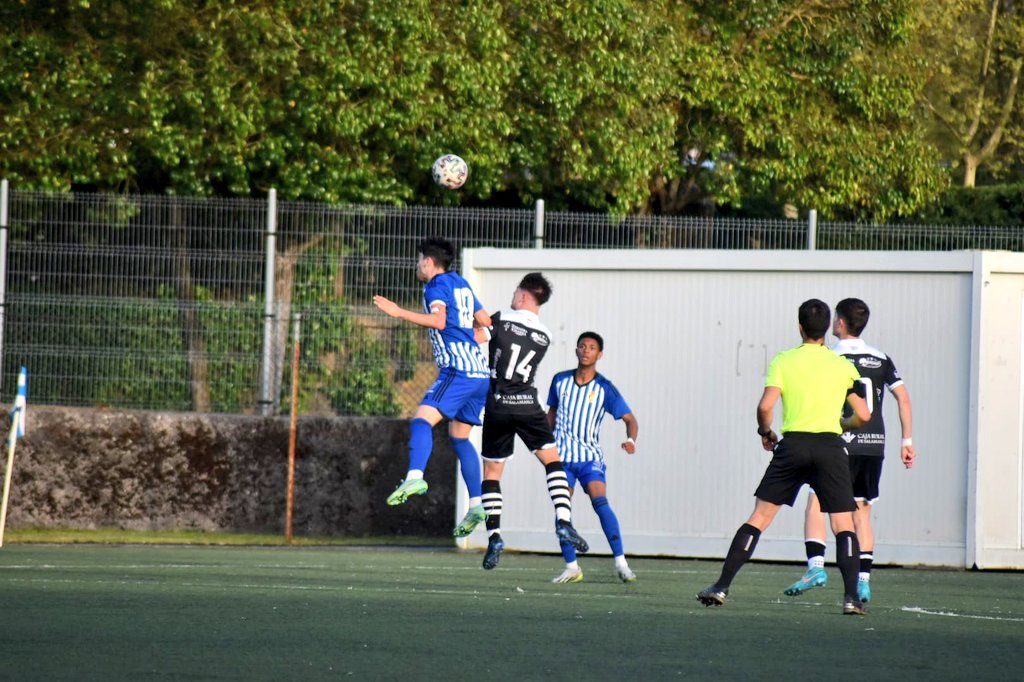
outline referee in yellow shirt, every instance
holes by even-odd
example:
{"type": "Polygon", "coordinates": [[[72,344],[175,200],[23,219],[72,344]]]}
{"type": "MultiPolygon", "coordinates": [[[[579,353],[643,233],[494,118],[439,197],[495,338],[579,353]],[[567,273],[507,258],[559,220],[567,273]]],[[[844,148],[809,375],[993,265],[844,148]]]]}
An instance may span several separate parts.
{"type": "Polygon", "coordinates": [[[857,596],[859,547],[854,528],[853,513],[856,507],[842,432],[859,426],[871,417],[865,400],[855,392],[860,374],[852,363],[831,351],[824,343],[830,324],[830,307],[821,300],[811,299],[801,304],[798,314],[799,328],[803,343],[799,347],[776,354],[769,366],[764,391],[757,408],[757,431],[764,449],[775,452],[755,493],[756,501],[753,513],[735,534],[718,581],[698,593],[696,598],[706,606],[720,606],[725,603],[731,583],[740,569],[751,557],[761,534],[771,523],[783,504],[793,506],[800,487],[809,482],[817,494],[823,511],[828,512],[837,547],[837,562],[844,580],[844,614],[858,615],[867,612],[857,596]],[[781,440],[771,428],[775,404],[781,397],[783,419],[781,440]],[[844,400],[853,408],[853,417],[841,419],[844,400]]]}

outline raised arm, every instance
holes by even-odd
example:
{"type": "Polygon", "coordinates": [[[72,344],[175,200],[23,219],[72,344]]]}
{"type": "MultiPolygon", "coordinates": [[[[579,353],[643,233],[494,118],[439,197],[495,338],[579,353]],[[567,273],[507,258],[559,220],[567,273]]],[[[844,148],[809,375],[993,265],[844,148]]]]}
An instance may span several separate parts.
{"type": "Polygon", "coordinates": [[[375,295],[373,299],[374,305],[388,316],[408,321],[419,326],[433,329],[442,330],[446,328],[446,307],[441,303],[434,303],[429,313],[418,312],[401,308],[397,304],[383,296],[375,295]]]}

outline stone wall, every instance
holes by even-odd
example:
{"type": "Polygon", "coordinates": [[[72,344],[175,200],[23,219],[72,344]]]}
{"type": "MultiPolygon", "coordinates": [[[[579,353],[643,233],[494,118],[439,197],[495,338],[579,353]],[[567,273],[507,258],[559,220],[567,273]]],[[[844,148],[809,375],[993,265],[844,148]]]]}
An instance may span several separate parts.
{"type": "MultiPolygon", "coordinates": [[[[277,533],[285,529],[289,418],[41,407],[29,405],[26,436],[17,443],[7,528],[42,527],[152,529],[190,529],[277,533]]],[[[434,451],[427,473],[431,491],[396,508],[387,506],[384,499],[404,477],[407,464],[408,421],[403,419],[306,417],[298,419],[293,530],[295,536],[449,535],[454,524],[455,462],[444,424],[435,429],[434,451]]]]}

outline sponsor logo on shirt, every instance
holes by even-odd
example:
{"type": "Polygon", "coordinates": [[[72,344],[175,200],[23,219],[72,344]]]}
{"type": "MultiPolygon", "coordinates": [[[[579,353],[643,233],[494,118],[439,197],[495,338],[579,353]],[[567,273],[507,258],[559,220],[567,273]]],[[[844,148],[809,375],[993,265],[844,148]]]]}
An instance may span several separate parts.
{"type": "Polygon", "coordinates": [[[859,434],[858,442],[861,444],[868,445],[872,444],[877,445],[883,445],[885,442],[884,434],[870,433],[866,433],[864,434],[859,434]]]}
{"type": "Polygon", "coordinates": [[[857,363],[860,366],[868,369],[876,369],[881,367],[881,360],[872,356],[865,356],[858,358],[857,363]]]}
{"type": "Polygon", "coordinates": [[[503,394],[495,393],[495,401],[503,404],[507,406],[513,406],[536,405],[536,400],[532,394],[503,394]]]}
{"type": "Polygon", "coordinates": [[[526,329],[521,326],[515,324],[511,322],[504,322],[504,329],[510,332],[517,336],[526,336],[528,332],[526,329]]]}
{"type": "Polygon", "coordinates": [[[530,336],[534,343],[540,346],[548,346],[548,339],[543,335],[537,332],[532,332],[530,336]]]}

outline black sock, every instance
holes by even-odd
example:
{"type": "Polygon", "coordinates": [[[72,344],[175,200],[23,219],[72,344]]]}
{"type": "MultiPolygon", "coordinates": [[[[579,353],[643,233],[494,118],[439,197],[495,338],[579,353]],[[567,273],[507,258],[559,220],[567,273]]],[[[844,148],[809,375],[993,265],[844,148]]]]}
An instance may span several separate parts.
{"type": "Polygon", "coordinates": [[[845,531],[836,534],[837,551],[836,560],[843,577],[845,597],[856,597],[857,593],[858,570],[860,561],[859,543],[854,532],[845,531]]]}
{"type": "Polygon", "coordinates": [[[503,509],[503,497],[501,491],[499,480],[482,480],[482,504],[488,515],[485,524],[489,535],[496,533],[500,533],[501,520],[501,516],[503,509]]]}
{"type": "Polygon", "coordinates": [[[859,569],[861,573],[871,573],[873,562],[873,550],[861,550],[860,557],[860,567],[859,569]]]}
{"type": "Polygon", "coordinates": [[[824,543],[817,540],[805,540],[805,548],[807,559],[810,560],[816,557],[824,557],[826,547],[824,543]]]}
{"type": "Polygon", "coordinates": [[[745,523],[736,532],[725,560],[720,578],[716,583],[717,589],[727,590],[738,571],[751,557],[761,534],[760,530],[749,524],[745,523]]]}

